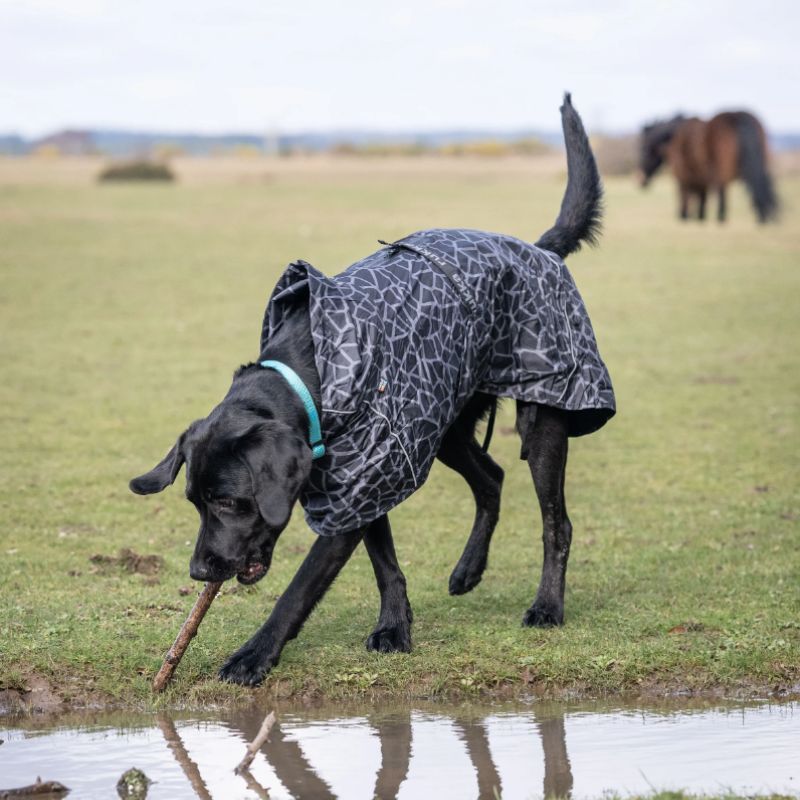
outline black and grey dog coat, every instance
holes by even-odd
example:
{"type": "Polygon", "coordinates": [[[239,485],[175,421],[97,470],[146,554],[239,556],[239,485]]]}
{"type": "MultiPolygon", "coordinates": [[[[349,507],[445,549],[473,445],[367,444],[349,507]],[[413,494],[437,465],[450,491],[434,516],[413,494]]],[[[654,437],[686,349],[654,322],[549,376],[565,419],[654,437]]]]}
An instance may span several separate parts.
{"type": "Polygon", "coordinates": [[[267,308],[262,334],[262,348],[281,322],[287,300],[307,291],[316,366],[321,380],[321,422],[326,454],[315,462],[300,498],[309,525],[319,535],[333,535],[363,527],[390,510],[424,484],[444,434],[476,391],[568,410],[570,436],[578,436],[598,430],[616,411],[611,380],[598,351],[589,316],[566,265],[555,254],[509,236],[470,230],[436,229],[415,233],[374,253],[330,279],[302,260],[290,265],[279,280],[267,308]]]}

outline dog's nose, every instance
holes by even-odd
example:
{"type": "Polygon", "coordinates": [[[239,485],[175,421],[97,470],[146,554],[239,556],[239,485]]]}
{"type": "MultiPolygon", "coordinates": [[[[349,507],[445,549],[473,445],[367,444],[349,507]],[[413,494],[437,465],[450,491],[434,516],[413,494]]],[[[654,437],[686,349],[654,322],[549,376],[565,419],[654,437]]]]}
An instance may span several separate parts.
{"type": "Polygon", "coordinates": [[[193,558],[190,562],[190,576],[193,580],[202,581],[209,581],[211,572],[207,563],[197,560],[193,558]]]}

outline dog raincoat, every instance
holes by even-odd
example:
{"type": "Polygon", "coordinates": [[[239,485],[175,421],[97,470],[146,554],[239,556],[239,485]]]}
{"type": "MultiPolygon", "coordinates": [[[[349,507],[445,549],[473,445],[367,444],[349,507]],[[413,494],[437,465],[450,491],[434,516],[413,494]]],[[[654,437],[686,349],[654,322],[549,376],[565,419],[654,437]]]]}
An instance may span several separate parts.
{"type": "Polygon", "coordinates": [[[268,305],[262,332],[262,347],[280,324],[283,304],[299,292],[308,292],[310,323],[322,395],[321,422],[326,454],[313,462],[311,475],[300,497],[309,526],[319,535],[333,535],[364,527],[392,509],[424,483],[443,437],[467,401],[476,392],[552,406],[569,412],[569,435],[578,436],[598,430],[616,411],[611,380],[598,351],[588,314],[567,267],[558,256],[510,236],[461,229],[435,229],[416,233],[382,248],[331,279],[301,260],[290,265],[279,280],[268,305]]]}

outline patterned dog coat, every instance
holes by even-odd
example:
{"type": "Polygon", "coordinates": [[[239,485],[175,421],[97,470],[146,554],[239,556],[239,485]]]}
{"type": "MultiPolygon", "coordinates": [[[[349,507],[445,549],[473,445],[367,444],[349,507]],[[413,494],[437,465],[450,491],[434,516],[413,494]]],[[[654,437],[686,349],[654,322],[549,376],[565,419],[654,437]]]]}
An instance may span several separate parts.
{"type": "Polygon", "coordinates": [[[333,535],[365,526],[393,508],[424,483],[444,435],[470,397],[478,391],[568,410],[570,436],[595,432],[616,412],[611,380],[600,357],[586,308],[563,261],[556,255],[509,236],[470,230],[436,229],[415,233],[374,253],[330,279],[302,260],[290,265],[279,280],[267,308],[262,334],[262,348],[282,321],[284,303],[299,292],[308,292],[310,323],[322,396],[321,422],[326,455],[314,462],[309,479],[300,497],[309,526],[319,535],[333,535]]]}

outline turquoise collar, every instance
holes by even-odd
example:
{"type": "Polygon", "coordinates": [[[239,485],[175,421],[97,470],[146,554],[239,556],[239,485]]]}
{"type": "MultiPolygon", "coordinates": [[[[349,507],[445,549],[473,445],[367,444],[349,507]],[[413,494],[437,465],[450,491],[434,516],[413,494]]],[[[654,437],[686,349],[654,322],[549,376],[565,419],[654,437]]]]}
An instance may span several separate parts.
{"type": "Polygon", "coordinates": [[[301,400],[309,418],[309,443],[312,450],[312,459],[317,459],[325,455],[325,447],[322,441],[320,418],[310,392],[305,384],[296,372],[287,365],[278,361],[266,360],[259,363],[262,367],[277,371],[287,382],[301,400]]]}

